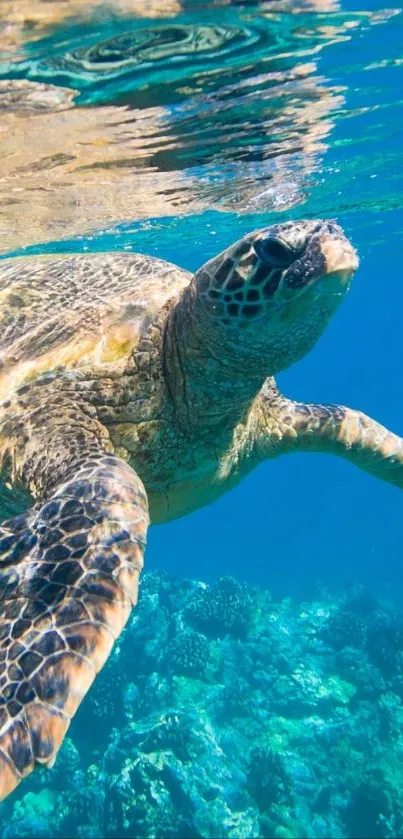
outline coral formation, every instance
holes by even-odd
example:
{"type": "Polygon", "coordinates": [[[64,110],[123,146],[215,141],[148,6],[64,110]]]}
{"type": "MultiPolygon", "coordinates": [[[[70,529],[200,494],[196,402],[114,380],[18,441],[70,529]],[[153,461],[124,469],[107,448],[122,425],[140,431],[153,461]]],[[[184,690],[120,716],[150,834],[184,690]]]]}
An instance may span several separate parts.
{"type": "Polygon", "coordinates": [[[280,754],[268,748],[257,746],[251,751],[247,777],[248,779],[248,788],[252,797],[256,802],[260,810],[266,811],[270,809],[272,805],[287,800],[287,794],[289,791],[289,783],[283,760],[280,754]]]}
{"type": "Polygon", "coordinates": [[[185,617],[193,626],[212,637],[222,637],[226,635],[231,635],[235,637],[246,637],[252,616],[253,604],[249,593],[245,585],[231,577],[223,577],[214,587],[204,586],[199,588],[189,602],[185,611],[185,617]]]}
{"type": "Polygon", "coordinates": [[[327,636],[329,641],[335,649],[342,649],[348,646],[359,649],[364,649],[367,641],[367,627],[365,621],[353,611],[336,610],[329,618],[325,633],[325,637],[327,636]]]}
{"type": "Polygon", "coordinates": [[[179,632],[169,643],[166,650],[166,660],[167,668],[174,673],[184,675],[203,677],[208,665],[210,656],[210,649],[206,638],[201,634],[191,631],[179,632]]]}
{"type": "Polygon", "coordinates": [[[38,770],[0,806],[0,839],[76,837],[80,839],[188,838],[259,839],[264,837],[322,839],[329,836],[352,839],[364,836],[390,839],[403,834],[403,618],[360,587],[336,597],[323,592],[312,602],[273,601],[267,591],[253,589],[227,577],[212,586],[193,581],[176,581],[164,574],[149,574],[144,577],[139,604],[128,627],[79,712],[52,770],[38,770]]]}

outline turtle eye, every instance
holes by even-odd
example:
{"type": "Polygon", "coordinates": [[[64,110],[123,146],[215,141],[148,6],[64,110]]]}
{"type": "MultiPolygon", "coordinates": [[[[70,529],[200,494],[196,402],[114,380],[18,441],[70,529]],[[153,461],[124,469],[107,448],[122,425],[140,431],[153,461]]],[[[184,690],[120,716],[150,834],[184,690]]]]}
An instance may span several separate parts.
{"type": "Polygon", "coordinates": [[[296,259],[298,255],[296,251],[286,243],[284,241],[274,237],[268,237],[268,238],[255,242],[254,247],[260,259],[265,263],[271,266],[282,267],[287,267],[296,259]]]}

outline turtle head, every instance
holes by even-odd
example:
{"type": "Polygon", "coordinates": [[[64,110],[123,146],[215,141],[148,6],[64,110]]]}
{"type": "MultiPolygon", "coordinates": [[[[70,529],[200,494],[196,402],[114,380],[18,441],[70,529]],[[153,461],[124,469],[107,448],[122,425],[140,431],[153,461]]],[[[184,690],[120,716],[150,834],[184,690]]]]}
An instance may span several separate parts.
{"type": "Polygon", "coordinates": [[[350,280],[358,265],[356,252],[337,223],[333,221],[308,220],[282,223],[248,234],[203,266],[195,275],[196,292],[202,309],[208,335],[215,342],[216,335],[223,352],[228,345],[228,350],[259,366],[265,374],[269,375],[287,367],[307,352],[316,341],[348,289],[350,280]]]}

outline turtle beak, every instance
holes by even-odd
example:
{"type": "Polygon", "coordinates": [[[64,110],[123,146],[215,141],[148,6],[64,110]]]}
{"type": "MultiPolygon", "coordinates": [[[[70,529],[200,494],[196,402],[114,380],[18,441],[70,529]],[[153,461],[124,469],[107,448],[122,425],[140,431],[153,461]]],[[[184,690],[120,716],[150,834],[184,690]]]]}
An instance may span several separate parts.
{"type": "Polygon", "coordinates": [[[350,281],[351,277],[358,268],[359,262],[358,256],[354,248],[339,228],[337,231],[326,233],[322,236],[320,244],[321,249],[325,262],[325,272],[326,276],[332,275],[333,278],[336,275],[339,282],[343,285],[347,285],[350,281]]]}

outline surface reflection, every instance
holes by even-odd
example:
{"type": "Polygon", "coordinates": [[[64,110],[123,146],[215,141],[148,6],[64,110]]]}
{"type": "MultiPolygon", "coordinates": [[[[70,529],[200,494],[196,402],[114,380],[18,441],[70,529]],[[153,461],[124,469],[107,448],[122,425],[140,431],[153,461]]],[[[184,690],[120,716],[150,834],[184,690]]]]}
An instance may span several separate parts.
{"type": "Polygon", "coordinates": [[[333,124],[333,114],[343,106],[343,89],[318,72],[318,56],[333,43],[351,37],[366,15],[342,15],[331,2],[288,3],[161,3],[121,2],[114,5],[114,15],[108,5],[94,1],[86,4],[72,2],[3,4],[0,17],[4,50],[9,32],[14,32],[14,47],[0,62],[0,135],[3,153],[0,162],[0,231],[2,252],[39,241],[69,237],[117,222],[212,209],[246,211],[287,210],[304,200],[309,181],[319,163],[333,124]]]}
{"type": "MultiPolygon", "coordinates": [[[[268,0],[264,3],[254,0],[197,0],[108,0],[88,0],[84,3],[80,0],[18,0],[18,4],[12,0],[2,0],[0,12],[0,23],[5,37],[7,33],[9,47],[20,45],[25,40],[30,40],[56,25],[60,25],[72,18],[78,18],[83,21],[101,17],[122,16],[145,18],[164,18],[174,16],[184,10],[196,11],[203,8],[225,7],[230,5],[257,6],[283,11],[288,10],[297,12],[304,10],[331,12],[339,8],[338,0],[268,0]]],[[[5,42],[1,41],[4,49],[5,42]]]]}

